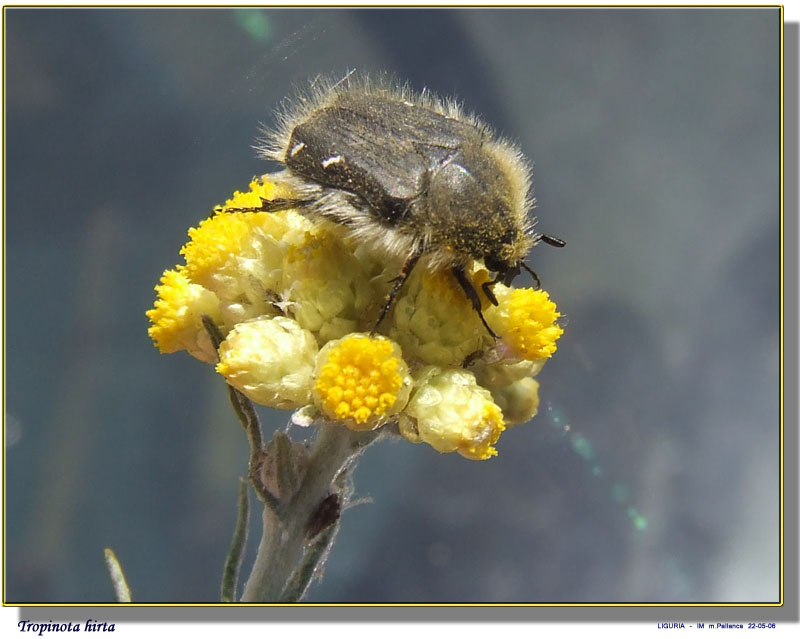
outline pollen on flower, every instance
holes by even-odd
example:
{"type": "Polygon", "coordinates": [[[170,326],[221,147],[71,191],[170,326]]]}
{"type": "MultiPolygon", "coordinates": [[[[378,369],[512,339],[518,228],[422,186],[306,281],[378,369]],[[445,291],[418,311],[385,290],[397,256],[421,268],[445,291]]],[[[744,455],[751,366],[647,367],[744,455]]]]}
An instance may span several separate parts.
{"type": "Polygon", "coordinates": [[[344,421],[350,428],[358,430],[375,428],[385,417],[403,408],[408,393],[404,391],[408,369],[400,354],[399,348],[388,339],[359,334],[352,334],[342,339],[331,342],[321,351],[318,360],[315,387],[315,397],[322,412],[329,417],[344,421]]]}
{"type": "Polygon", "coordinates": [[[543,290],[526,288],[527,289],[506,289],[502,292],[497,290],[501,307],[489,316],[493,319],[496,315],[498,323],[496,329],[517,354],[528,360],[550,358],[557,349],[556,342],[565,331],[555,323],[561,315],[556,309],[556,305],[551,301],[547,292],[543,290]]]}
{"type": "Polygon", "coordinates": [[[148,333],[160,352],[169,353],[186,350],[195,357],[203,361],[212,362],[216,360],[216,352],[212,345],[202,322],[202,315],[209,315],[216,323],[220,323],[219,301],[216,295],[199,285],[191,283],[181,270],[166,270],[155,289],[158,295],[153,308],[145,312],[151,323],[148,333]]]}

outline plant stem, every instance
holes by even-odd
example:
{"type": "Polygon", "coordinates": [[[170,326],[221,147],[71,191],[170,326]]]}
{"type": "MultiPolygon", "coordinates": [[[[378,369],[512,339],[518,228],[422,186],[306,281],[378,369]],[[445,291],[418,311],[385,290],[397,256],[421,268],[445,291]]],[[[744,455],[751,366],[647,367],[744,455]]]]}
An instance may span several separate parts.
{"type": "Polygon", "coordinates": [[[282,518],[272,509],[266,506],[263,515],[263,532],[256,559],[242,597],[242,602],[273,602],[278,601],[296,565],[301,558],[308,542],[307,533],[309,520],[319,505],[332,491],[332,484],[341,471],[350,465],[364,449],[378,437],[380,431],[355,432],[339,424],[323,424],[318,427],[318,433],[311,450],[307,469],[299,489],[287,505],[282,518]]]}

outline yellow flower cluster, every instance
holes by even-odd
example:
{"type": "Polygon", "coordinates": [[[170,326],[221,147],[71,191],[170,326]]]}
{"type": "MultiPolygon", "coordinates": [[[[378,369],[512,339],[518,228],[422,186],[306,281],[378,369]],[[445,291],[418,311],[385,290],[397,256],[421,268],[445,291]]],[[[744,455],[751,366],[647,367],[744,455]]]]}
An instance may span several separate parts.
{"type": "MultiPolygon", "coordinates": [[[[185,263],[165,272],[156,288],[157,300],[147,315],[151,323],[149,334],[162,353],[184,350],[202,361],[216,363],[217,372],[254,402],[344,424],[355,430],[376,429],[392,422],[408,441],[427,443],[439,452],[456,452],[470,459],[486,459],[496,454],[494,445],[507,425],[528,421],[538,410],[538,382],[533,378],[552,354],[563,331],[556,323],[560,315],[545,291],[494,286],[499,306],[487,305],[482,312],[501,340],[493,341],[461,289],[447,271],[433,272],[423,267],[415,268],[376,334],[376,323],[401,264],[352,239],[344,227],[290,210],[269,213],[257,210],[264,201],[293,195],[265,180],[255,178],[246,192],[239,192],[189,233],[190,240],[181,250],[185,263]],[[205,315],[219,327],[224,339],[217,352],[202,322],[205,315]]],[[[490,275],[477,261],[469,274],[477,291],[490,275]]]]}

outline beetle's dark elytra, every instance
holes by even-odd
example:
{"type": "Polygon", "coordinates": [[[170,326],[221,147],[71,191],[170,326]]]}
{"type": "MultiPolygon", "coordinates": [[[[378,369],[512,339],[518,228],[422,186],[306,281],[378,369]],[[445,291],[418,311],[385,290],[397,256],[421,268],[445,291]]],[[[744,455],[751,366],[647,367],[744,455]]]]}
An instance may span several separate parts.
{"type": "Polygon", "coordinates": [[[434,111],[386,97],[372,96],[368,98],[357,94],[343,93],[333,105],[320,109],[293,129],[284,163],[293,172],[326,186],[346,190],[361,196],[377,215],[389,222],[397,222],[408,216],[411,203],[424,195],[429,183],[429,173],[447,161],[466,143],[480,143],[480,133],[474,126],[450,119],[434,111]]]}

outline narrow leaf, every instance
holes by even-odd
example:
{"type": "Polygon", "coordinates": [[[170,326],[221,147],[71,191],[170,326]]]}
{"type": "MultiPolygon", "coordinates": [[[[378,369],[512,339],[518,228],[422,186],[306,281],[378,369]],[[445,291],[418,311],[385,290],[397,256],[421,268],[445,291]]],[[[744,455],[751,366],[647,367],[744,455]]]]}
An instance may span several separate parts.
{"type": "Polygon", "coordinates": [[[249,517],[248,481],[240,478],[238,497],[237,519],[233,536],[224,569],[221,590],[221,601],[230,603],[237,601],[237,586],[247,537],[249,517]]]}
{"type": "Polygon", "coordinates": [[[338,531],[339,525],[337,520],[320,533],[316,537],[306,549],[302,558],[291,574],[278,600],[282,603],[295,603],[303,599],[313,579],[322,569],[331,547],[335,536],[338,531]]]}
{"type": "Polygon", "coordinates": [[[118,603],[130,603],[132,600],[131,592],[125,577],[121,566],[115,554],[111,548],[106,548],[104,552],[105,556],[105,561],[115,592],[118,603]]]}

